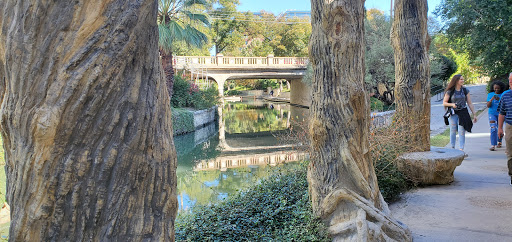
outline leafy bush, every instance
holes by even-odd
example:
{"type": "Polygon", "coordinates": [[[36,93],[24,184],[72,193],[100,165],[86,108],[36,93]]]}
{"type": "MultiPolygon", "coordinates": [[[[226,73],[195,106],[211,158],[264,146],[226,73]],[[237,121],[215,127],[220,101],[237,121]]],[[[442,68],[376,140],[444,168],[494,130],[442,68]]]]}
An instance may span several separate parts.
{"type": "Polygon", "coordinates": [[[211,87],[204,90],[191,91],[191,100],[190,102],[192,107],[193,107],[197,109],[204,109],[209,108],[217,104],[218,104],[218,93],[217,88],[213,87],[211,87]]]}
{"type": "Polygon", "coordinates": [[[279,88],[279,84],[278,84],[277,80],[274,80],[264,79],[262,80],[258,80],[255,85],[255,89],[258,90],[265,90],[269,87],[273,89],[279,88]]]}
{"type": "Polygon", "coordinates": [[[173,94],[171,98],[171,105],[176,108],[187,107],[189,102],[190,102],[190,96],[188,92],[190,87],[190,86],[189,82],[188,82],[180,76],[175,76],[175,79],[173,87],[173,94]]]}
{"type": "Polygon", "coordinates": [[[318,219],[314,217],[308,195],[307,171],[305,163],[284,169],[278,168],[274,173],[246,191],[228,197],[223,203],[206,206],[196,206],[192,211],[179,214],[176,223],[176,240],[181,241],[303,241],[329,241],[325,225],[318,219]]]}
{"type": "Polygon", "coordinates": [[[198,109],[203,109],[211,107],[218,103],[218,93],[217,89],[213,86],[204,90],[200,90],[194,83],[190,83],[179,75],[176,75],[174,84],[173,89],[173,95],[171,99],[171,103],[172,107],[179,108],[186,107],[190,107],[198,109]]]}
{"type": "Polygon", "coordinates": [[[238,90],[232,90],[234,89],[230,90],[224,93],[225,96],[232,96],[239,95],[240,93],[240,91],[238,90]]]}
{"type": "Polygon", "coordinates": [[[375,111],[380,111],[384,109],[384,103],[378,99],[374,97],[370,97],[370,110],[375,111]]]}
{"type": "Polygon", "coordinates": [[[392,149],[391,144],[381,155],[377,160],[374,160],[375,164],[375,169],[379,186],[380,191],[386,202],[395,201],[401,193],[409,189],[412,185],[403,173],[399,171],[394,162],[397,156],[395,152],[390,149],[392,149]]]}
{"type": "Polygon", "coordinates": [[[176,108],[171,108],[172,113],[173,133],[175,135],[179,135],[185,133],[191,132],[195,130],[194,123],[194,118],[192,112],[189,111],[184,109],[176,108]]]}

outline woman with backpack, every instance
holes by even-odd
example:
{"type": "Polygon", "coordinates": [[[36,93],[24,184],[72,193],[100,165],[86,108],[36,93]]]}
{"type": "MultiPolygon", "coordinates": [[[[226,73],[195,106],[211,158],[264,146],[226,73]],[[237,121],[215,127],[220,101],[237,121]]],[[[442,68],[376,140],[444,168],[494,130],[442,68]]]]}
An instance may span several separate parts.
{"type": "Polygon", "coordinates": [[[471,132],[474,121],[476,124],[477,120],[475,110],[471,100],[469,90],[463,86],[464,82],[464,78],[459,73],[458,75],[453,76],[445,91],[445,95],[443,101],[443,105],[449,109],[452,109],[449,120],[450,126],[450,143],[452,148],[455,148],[456,137],[457,131],[459,134],[459,149],[463,151],[465,142],[465,131],[471,132]],[[474,117],[473,122],[471,119],[467,107],[469,107],[474,117]]]}

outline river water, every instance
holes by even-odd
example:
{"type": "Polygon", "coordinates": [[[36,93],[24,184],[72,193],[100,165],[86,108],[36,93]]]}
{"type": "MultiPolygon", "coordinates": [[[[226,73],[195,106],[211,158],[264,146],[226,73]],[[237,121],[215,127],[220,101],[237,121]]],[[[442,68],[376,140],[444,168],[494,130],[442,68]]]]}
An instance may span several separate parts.
{"type": "Polygon", "coordinates": [[[251,100],[240,102],[226,102],[223,106],[218,108],[219,120],[193,133],[174,137],[175,144],[178,156],[178,165],[177,170],[179,211],[186,210],[197,204],[207,204],[224,199],[230,194],[256,183],[278,165],[306,159],[307,155],[299,145],[305,138],[302,131],[308,113],[308,109],[291,106],[285,103],[272,103],[260,100],[251,100]]]}

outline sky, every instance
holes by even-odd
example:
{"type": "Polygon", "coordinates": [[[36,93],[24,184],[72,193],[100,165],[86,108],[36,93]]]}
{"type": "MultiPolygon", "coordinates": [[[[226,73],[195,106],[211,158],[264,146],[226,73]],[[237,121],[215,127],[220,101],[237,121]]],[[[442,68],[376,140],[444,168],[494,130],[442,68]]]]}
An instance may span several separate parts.
{"type": "MultiPolygon", "coordinates": [[[[239,0],[241,4],[237,7],[239,11],[247,11],[258,12],[262,10],[273,13],[276,15],[287,10],[303,10],[310,11],[311,8],[309,0],[239,0]]],[[[388,15],[391,5],[391,0],[366,0],[365,5],[367,9],[376,8],[385,11],[388,15]]],[[[440,4],[441,0],[428,0],[429,16],[435,10],[436,6],[440,4]]]]}

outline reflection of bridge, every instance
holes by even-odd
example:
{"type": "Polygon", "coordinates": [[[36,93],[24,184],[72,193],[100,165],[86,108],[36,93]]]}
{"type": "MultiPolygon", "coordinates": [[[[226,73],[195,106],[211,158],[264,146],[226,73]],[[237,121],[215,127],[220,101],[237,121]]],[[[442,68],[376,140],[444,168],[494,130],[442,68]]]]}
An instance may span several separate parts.
{"type": "Polygon", "coordinates": [[[213,80],[217,83],[220,96],[223,96],[224,86],[226,80],[237,79],[285,79],[289,81],[291,86],[290,103],[305,106],[309,106],[311,94],[311,89],[300,81],[305,74],[307,67],[309,61],[307,57],[275,57],[271,56],[263,57],[227,57],[220,54],[214,57],[198,56],[174,56],[174,67],[178,70],[185,70],[191,73],[196,79],[213,80]]]}
{"type": "Polygon", "coordinates": [[[283,163],[304,160],[308,158],[308,154],[305,152],[289,151],[276,152],[261,154],[257,154],[239,155],[218,157],[214,159],[200,161],[194,168],[194,171],[209,170],[219,170],[224,171],[231,168],[248,167],[246,166],[257,165],[257,166],[264,165],[272,165],[272,166],[283,163]]]}
{"type": "MultiPolygon", "coordinates": [[[[194,168],[195,171],[206,170],[219,170],[224,171],[230,168],[246,167],[252,165],[275,165],[288,162],[303,160],[308,159],[308,153],[294,150],[290,150],[294,147],[298,147],[299,145],[293,145],[289,144],[281,145],[274,144],[269,146],[264,144],[252,144],[249,146],[244,146],[244,139],[251,139],[249,136],[248,138],[240,137],[248,134],[234,134],[237,137],[236,148],[229,145],[226,139],[226,130],[223,115],[223,105],[218,105],[218,111],[219,139],[219,147],[224,154],[212,159],[205,160],[201,160],[194,168]],[[235,154],[240,152],[244,154],[235,154]]],[[[281,118],[286,118],[287,122],[287,128],[290,127],[291,109],[285,117],[281,111],[281,118]]],[[[270,132],[258,132],[261,133],[266,133],[270,134],[270,132]]],[[[297,118],[300,114],[296,114],[297,118]]]]}

